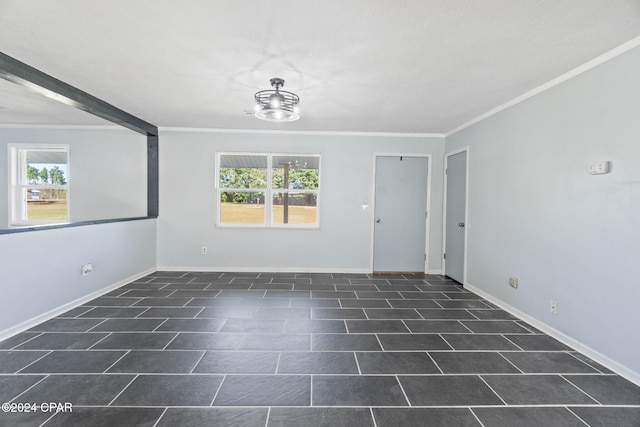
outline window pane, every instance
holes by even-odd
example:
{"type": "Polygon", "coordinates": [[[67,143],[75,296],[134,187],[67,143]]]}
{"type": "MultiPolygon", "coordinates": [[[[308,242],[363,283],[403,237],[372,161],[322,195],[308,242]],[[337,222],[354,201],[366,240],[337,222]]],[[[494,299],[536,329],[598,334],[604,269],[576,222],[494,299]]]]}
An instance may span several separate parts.
{"type": "Polygon", "coordinates": [[[272,188],[277,189],[286,189],[297,190],[310,189],[317,190],[319,181],[319,156],[313,156],[277,155],[274,155],[272,162],[272,188]]]}
{"type": "Polygon", "coordinates": [[[62,188],[58,189],[54,188],[26,188],[26,195],[27,206],[26,213],[26,219],[30,221],[55,220],[61,220],[63,221],[68,219],[67,190],[62,188]]]}
{"type": "Polygon", "coordinates": [[[62,151],[28,150],[26,153],[27,168],[26,173],[26,183],[33,184],[66,185],[68,173],[67,168],[67,151],[62,151]]]}
{"type": "Polygon", "coordinates": [[[317,224],[317,195],[314,193],[292,193],[282,192],[273,194],[272,220],[274,224],[317,224]]]}
{"type": "Polygon", "coordinates": [[[219,182],[220,188],[235,188],[239,189],[243,188],[252,189],[266,189],[267,185],[267,157],[262,155],[220,155],[220,169],[219,182]]]}
{"type": "Polygon", "coordinates": [[[220,223],[225,224],[233,223],[238,224],[265,224],[265,210],[265,193],[261,192],[220,192],[220,223]]]}

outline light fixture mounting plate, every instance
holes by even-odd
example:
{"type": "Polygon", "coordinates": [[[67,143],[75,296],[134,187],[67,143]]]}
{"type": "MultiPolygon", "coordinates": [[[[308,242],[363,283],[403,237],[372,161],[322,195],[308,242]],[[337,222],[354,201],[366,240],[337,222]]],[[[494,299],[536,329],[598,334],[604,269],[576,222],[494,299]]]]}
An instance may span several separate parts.
{"type": "Polygon", "coordinates": [[[284,86],[285,80],[281,78],[273,78],[269,80],[272,87],[276,88],[276,90],[284,86]]]}

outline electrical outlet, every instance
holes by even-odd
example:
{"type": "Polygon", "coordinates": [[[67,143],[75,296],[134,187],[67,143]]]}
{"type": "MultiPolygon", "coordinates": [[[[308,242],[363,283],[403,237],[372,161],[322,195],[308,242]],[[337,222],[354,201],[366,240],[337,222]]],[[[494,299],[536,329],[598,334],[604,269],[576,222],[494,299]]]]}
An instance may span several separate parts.
{"type": "Polygon", "coordinates": [[[92,264],[90,263],[88,263],[82,266],[82,275],[85,276],[92,272],[92,264]]]}
{"type": "Polygon", "coordinates": [[[518,287],[518,278],[515,276],[510,276],[508,281],[509,285],[510,286],[515,289],[519,288],[518,287]]]}
{"type": "Polygon", "coordinates": [[[202,254],[207,254],[208,251],[207,246],[202,246],[201,250],[202,254]]]}
{"type": "Polygon", "coordinates": [[[557,314],[558,312],[558,308],[557,301],[553,300],[551,300],[550,303],[550,310],[552,314],[557,314]]]}

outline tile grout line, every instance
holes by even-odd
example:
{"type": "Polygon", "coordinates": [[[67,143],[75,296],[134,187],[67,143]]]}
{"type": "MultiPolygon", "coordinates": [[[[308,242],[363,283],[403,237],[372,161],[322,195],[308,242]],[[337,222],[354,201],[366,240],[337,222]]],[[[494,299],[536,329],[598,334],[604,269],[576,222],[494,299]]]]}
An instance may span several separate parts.
{"type": "MultiPolygon", "coordinates": [[[[106,333],[104,337],[103,337],[93,344],[86,349],[88,350],[92,350],[96,349],[95,346],[99,344],[101,342],[105,340],[109,337],[113,335],[114,331],[110,331],[106,333]]],[[[112,320],[110,319],[105,319],[105,323],[106,321],[107,320],[112,320]]],[[[95,333],[93,332],[84,332],[87,333],[95,333]]]]}
{"type": "Polygon", "coordinates": [[[128,384],[115,396],[114,397],[106,406],[108,407],[112,407],[111,406],[124,391],[140,376],[139,374],[135,374],[134,376],[128,384]]]}
{"type": "Polygon", "coordinates": [[[592,396],[584,390],[575,384],[566,377],[567,374],[556,374],[560,377],[566,381],[578,390],[583,393],[599,405],[603,406],[601,402],[592,396]]]}
{"type": "Polygon", "coordinates": [[[27,392],[51,376],[50,374],[44,374],[43,378],[42,378],[38,381],[17,395],[12,399],[7,402],[12,402],[17,399],[19,398],[27,392]]]}
{"type": "Polygon", "coordinates": [[[509,336],[505,334],[501,334],[501,336],[507,340],[515,346],[521,351],[523,352],[527,352],[527,350],[525,350],[520,346],[513,341],[509,339],[509,336]]]}
{"type": "Polygon", "coordinates": [[[483,383],[498,397],[503,404],[504,405],[508,407],[509,406],[504,400],[486,381],[483,377],[482,375],[477,374],[477,377],[480,378],[483,383]]]}
{"type": "Polygon", "coordinates": [[[54,412],[53,414],[46,419],[43,423],[39,424],[39,427],[44,427],[46,423],[47,423],[57,415],[57,412],[54,412]]]}
{"type": "Polygon", "coordinates": [[[580,359],[581,358],[576,357],[573,351],[567,351],[569,350],[563,352],[570,355],[574,358],[574,359],[584,364],[585,365],[601,374],[605,374],[605,373],[593,366],[585,361],[580,359]]]}
{"type": "Polygon", "coordinates": [[[162,419],[168,410],[170,408],[166,407],[165,407],[162,413],[158,419],[156,421],[153,426],[153,427],[157,427],[159,423],[162,419]]]}
{"type": "Polygon", "coordinates": [[[444,371],[443,371],[435,360],[431,355],[429,351],[426,351],[426,353],[429,358],[434,364],[436,367],[440,372],[440,374],[444,375],[444,371]]]}
{"type": "Polygon", "coordinates": [[[378,343],[383,352],[387,351],[382,344],[378,336],[378,334],[372,334],[375,336],[378,343]]]}
{"type": "Polygon", "coordinates": [[[469,407],[467,408],[478,422],[479,423],[481,427],[484,427],[484,423],[482,423],[482,422],[477,415],[473,410],[471,407],[469,407]]]}
{"type": "MultiPolygon", "coordinates": [[[[22,371],[32,365],[46,357],[54,352],[54,350],[48,350],[50,351],[45,350],[46,352],[45,354],[28,364],[17,371],[12,375],[24,373],[20,371],[22,371]]],[[[21,350],[24,351],[26,350],[21,350]]]]}
{"type": "Polygon", "coordinates": [[[110,318],[106,318],[101,322],[93,326],[87,330],[82,333],[85,333],[94,332],[93,330],[97,327],[105,323],[109,320],[111,320],[110,318]]]}
{"type": "Polygon", "coordinates": [[[369,409],[372,419],[373,423],[373,427],[377,427],[377,425],[374,413],[372,407],[369,407],[369,409]]]}
{"type": "Polygon", "coordinates": [[[456,351],[456,350],[446,339],[443,335],[442,333],[438,333],[440,334],[437,334],[450,348],[451,349],[446,351],[456,351]]]}
{"type": "MultiPolygon", "coordinates": [[[[112,368],[125,357],[133,351],[131,349],[127,349],[124,354],[120,357],[113,363],[104,370],[101,374],[109,374],[108,371],[112,368]]],[[[102,350],[105,351],[123,351],[121,350],[114,350],[108,349],[110,350],[102,350]]]]}
{"type": "Polygon", "coordinates": [[[161,350],[166,350],[169,346],[180,334],[180,332],[176,332],[174,336],[165,344],[161,350]]]}
{"type": "Polygon", "coordinates": [[[399,386],[406,401],[409,407],[412,407],[412,405],[401,383],[397,375],[393,375],[396,380],[399,386]]]}
{"type": "Polygon", "coordinates": [[[169,321],[169,318],[166,318],[151,331],[152,332],[160,332],[162,331],[158,331],[158,327],[159,328],[163,325],[169,321]]]}
{"type": "MultiPolygon", "coordinates": [[[[34,332],[35,334],[36,335],[24,341],[19,343],[12,347],[5,350],[13,351],[19,351],[24,349],[20,349],[16,348],[19,347],[41,336],[46,334],[48,332],[34,332]]],[[[1,351],[2,351],[6,349],[2,349],[1,351]]],[[[85,332],[80,332],[83,333],[87,333],[85,332]]]]}
{"type": "Polygon", "coordinates": [[[213,403],[214,403],[224,383],[228,376],[228,375],[225,374],[222,379],[213,397],[209,406],[209,407],[213,407],[213,403]]]}
{"type": "Polygon", "coordinates": [[[271,414],[271,407],[270,405],[267,409],[267,414],[265,422],[265,427],[268,427],[269,422],[271,414]]]}
{"type": "Polygon", "coordinates": [[[357,369],[358,371],[358,375],[362,375],[362,373],[357,356],[356,351],[353,351],[353,355],[355,360],[357,369]]]}
{"type": "Polygon", "coordinates": [[[569,407],[567,406],[565,406],[566,411],[567,410],[582,422],[586,425],[585,426],[589,427],[590,425],[585,421],[569,407]]]}
{"type": "Polygon", "coordinates": [[[200,363],[208,351],[206,350],[202,350],[201,349],[202,353],[200,357],[196,362],[189,372],[188,375],[194,374],[194,371],[200,363]]]}
{"type": "Polygon", "coordinates": [[[522,374],[527,374],[521,369],[514,363],[505,356],[501,351],[500,351],[495,352],[499,355],[510,364],[514,367],[522,374]]]}

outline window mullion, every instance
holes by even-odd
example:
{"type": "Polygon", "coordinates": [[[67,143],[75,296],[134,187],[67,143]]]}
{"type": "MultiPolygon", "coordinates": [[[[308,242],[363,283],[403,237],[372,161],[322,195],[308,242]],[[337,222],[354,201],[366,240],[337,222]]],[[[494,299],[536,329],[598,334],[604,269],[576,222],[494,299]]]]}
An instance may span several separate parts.
{"type": "Polygon", "coordinates": [[[267,157],[267,187],[265,193],[265,223],[266,227],[271,227],[273,219],[272,216],[272,168],[272,154],[268,152],[267,157]]]}

